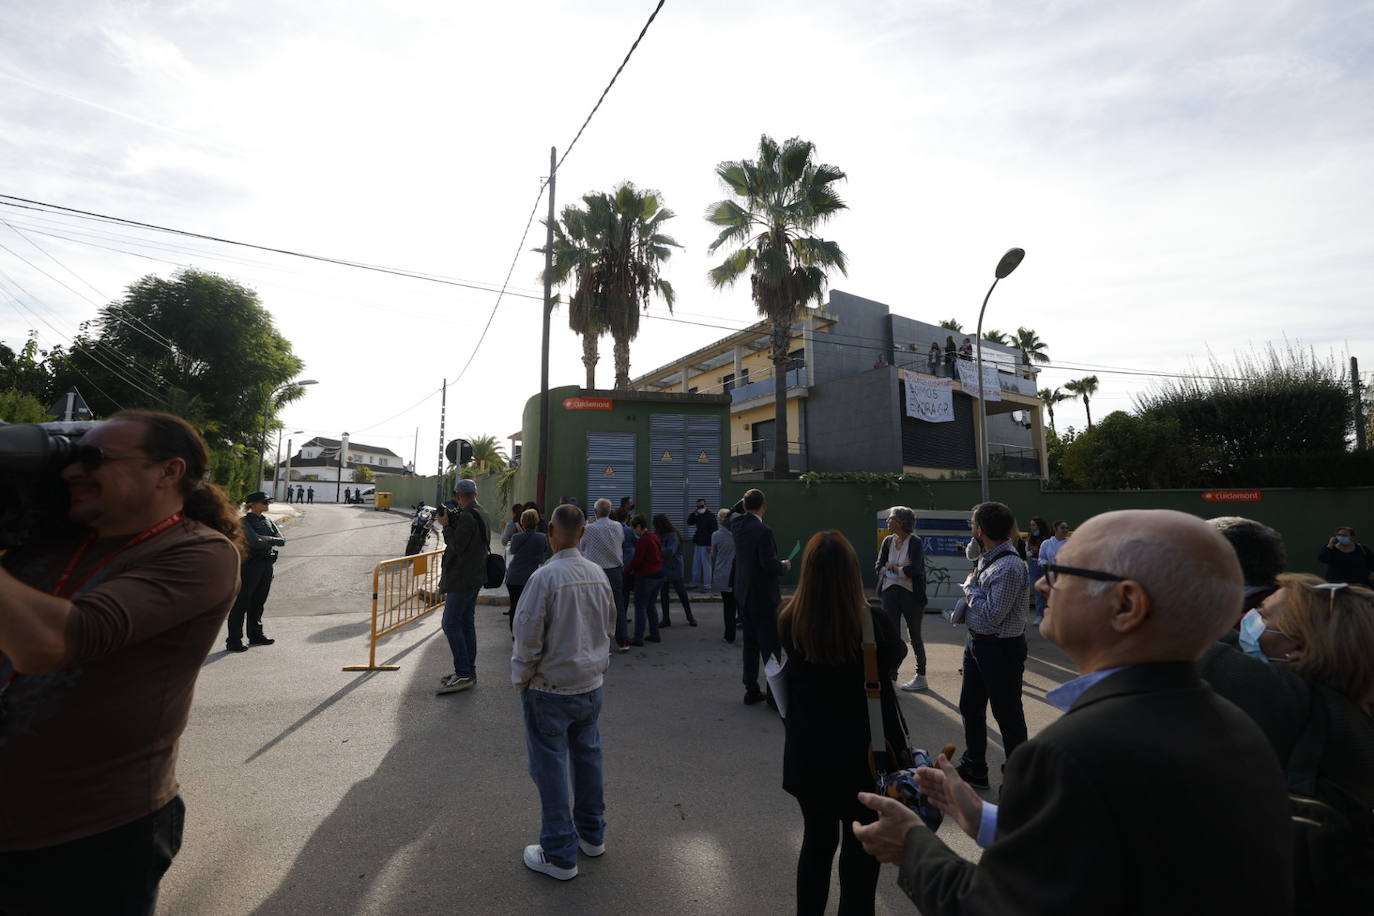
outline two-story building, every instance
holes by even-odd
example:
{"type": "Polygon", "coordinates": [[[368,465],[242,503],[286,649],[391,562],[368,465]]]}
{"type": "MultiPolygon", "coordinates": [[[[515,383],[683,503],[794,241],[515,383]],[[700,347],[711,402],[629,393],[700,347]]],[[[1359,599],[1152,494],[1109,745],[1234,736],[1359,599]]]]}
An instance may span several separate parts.
{"type": "MultiPolygon", "coordinates": [[[[341,441],[324,437],[316,437],[305,442],[297,453],[281,463],[283,467],[289,467],[293,479],[334,481],[339,478],[341,441]]],[[[350,482],[356,481],[355,468],[366,467],[376,474],[405,474],[409,470],[405,461],[390,449],[348,441],[341,481],[350,482]]]]}
{"type": "MultiPolygon", "coordinates": [[[[885,304],[833,290],[824,309],[807,310],[795,326],[785,370],[789,465],[792,471],[919,473],[938,478],[978,471],[977,379],[970,363],[946,349],[952,340],[956,352],[973,334],[956,333],[932,324],[894,314],[885,304]],[[937,420],[924,419],[907,404],[907,377],[949,397],[937,420]]],[[[775,444],[775,385],[769,324],[762,321],[631,380],[631,389],[647,391],[730,395],[730,467],[736,475],[772,469],[775,444]]],[[[994,474],[1046,476],[1041,409],[1034,367],[1026,365],[1018,349],[985,342],[982,349],[988,376],[987,422],[990,462],[994,474]]]]}

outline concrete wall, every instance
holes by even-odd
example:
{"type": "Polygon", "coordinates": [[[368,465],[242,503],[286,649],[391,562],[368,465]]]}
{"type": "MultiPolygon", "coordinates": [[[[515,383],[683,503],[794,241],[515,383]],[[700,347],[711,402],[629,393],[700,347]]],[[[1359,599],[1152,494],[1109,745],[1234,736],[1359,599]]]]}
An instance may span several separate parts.
{"type": "Polygon", "coordinates": [[[818,331],[812,335],[810,351],[811,382],[813,386],[848,377],[872,367],[880,355],[886,354],[886,358],[891,362],[890,343],[889,310],[885,304],[836,290],[832,290],[825,310],[839,319],[832,332],[818,331]]]}
{"type": "Polygon", "coordinates": [[[894,376],[896,369],[873,369],[814,387],[805,407],[811,433],[807,442],[809,469],[815,471],[866,471],[880,473],[896,473],[902,471],[901,412],[894,376]]]}

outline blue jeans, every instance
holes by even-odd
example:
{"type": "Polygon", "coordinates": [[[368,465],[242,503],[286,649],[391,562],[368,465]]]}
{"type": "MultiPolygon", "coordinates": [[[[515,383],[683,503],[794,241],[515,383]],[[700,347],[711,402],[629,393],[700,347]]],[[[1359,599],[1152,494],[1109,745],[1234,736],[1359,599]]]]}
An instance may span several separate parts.
{"type": "Polygon", "coordinates": [[[540,844],[549,861],[563,869],[577,865],[577,840],[579,836],[592,846],[603,843],[605,830],[602,756],[598,720],[602,705],[602,688],[597,688],[587,693],[564,696],[526,688],[521,694],[526,732],[529,772],[539,792],[542,811],[540,844]],[[568,772],[571,763],[573,802],[571,812],[569,806],[568,772]]]}
{"type": "Polygon", "coordinates": [[[709,588],[712,583],[712,563],[710,555],[710,547],[706,545],[695,545],[692,575],[689,587],[698,586],[703,589],[709,588]]]}
{"type": "Polygon", "coordinates": [[[1035,585],[1043,574],[1043,566],[1038,560],[1032,559],[1029,563],[1029,580],[1033,592],[1035,612],[1037,617],[1043,618],[1048,599],[1035,589],[1035,585]]]}
{"type": "Polygon", "coordinates": [[[468,592],[456,593],[446,593],[442,622],[442,629],[449,643],[454,663],[454,672],[461,677],[475,677],[476,642],[474,621],[476,602],[480,588],[468,592]]]}
{"type": "Polygon", "coordinates": [[[645,636],[646,619],[650,636],[659,637],[659,631],[657,611],[654,605],[664,581],[662,574],[651,577],[636,577],[634,582],[635,606],[634,641],[642,641],[645,636]]]}

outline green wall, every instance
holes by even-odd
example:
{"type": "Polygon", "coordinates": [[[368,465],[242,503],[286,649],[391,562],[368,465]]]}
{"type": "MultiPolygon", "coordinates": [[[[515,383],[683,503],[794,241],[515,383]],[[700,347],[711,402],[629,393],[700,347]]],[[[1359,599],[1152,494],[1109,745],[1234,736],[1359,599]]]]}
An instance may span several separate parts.
{"type": "MultiPolygon", "coordinates": [[[[729,400],[723,396],[679,395],[650,395],[641,392],[587,391],[574,386],[550,389],[550,428],[551,444],[546,490],[545,515],[565,494],[576,497],[580,504],[586,497],[586,436],[588,432],[629,432],[637,434],[635,501],[642,510],[650,505],[649,469],[651,464],[649,433],[651,415],[657,413],[699,414],[718,415],[721,425],[721,466],[722,494],[729,493],[729,400]],[[568,410],[561,405],[569,397],[606,398],[614,402],[611,410],[568,410]]],[[[523,414],[522,433],[522,462],[516,478],[513,498],[524,503],[536,499],[539,446],[539,398],[537,394],[527,401],[523,414]]]]}
{"type": "MultiPolygon", "coordinates": [[[[1038,514],[1051,522],[1064,518],[1073,528],[1091,516],[1114,509],[1173,509],[1208,518],[1224,515],[1241,515],[1268,524],[1284,536],[1291,570],[1323,573],[1315,558],[1337,525],[1348,524],[1360,528],[1374,512],[1374,487],[1335,489],[1264,489],[1261,502],[1220,504],[1204,501],[1201,490],[1142,491],[1048,491],[1035,480],[994,480],[990,486],[990,498],[1010,505],[1023,529],[1028,518],[1038,514]]],[[[763,488],[768,500],[767,522],[775,532],[781,553],[786,554],[797,539],[804,543],[817,530],[830,527],[842,531],[855,545],[871,586],[875,582],[871,572],[876,536],[875,513],[895,505],[944,510],[969,509],[979,501],[978,480],[911,483],[892,490],[879,485],[826,481],[808,488],[799,481],[736,482],[727,485],[723,500],[727,505],[752,486],[763,488]]]]}
{"type": "MultiPolygon", "coordinates": [[[[389,492],[393,494],[392,508],[407,510],[422,499],[427,505],[435,505],[437,477],[403,477],[378,474],[373,485],[378,492],[389,492]]],[[[497,522],[498,515],[503,526],[508,509],[498,498],[498,474],[483,474],[475,478],[478,486],[478,501],[492,517],[493,527],[497,522]]],[[[449,494],[444,494],[446,500],[449,494]]]]}

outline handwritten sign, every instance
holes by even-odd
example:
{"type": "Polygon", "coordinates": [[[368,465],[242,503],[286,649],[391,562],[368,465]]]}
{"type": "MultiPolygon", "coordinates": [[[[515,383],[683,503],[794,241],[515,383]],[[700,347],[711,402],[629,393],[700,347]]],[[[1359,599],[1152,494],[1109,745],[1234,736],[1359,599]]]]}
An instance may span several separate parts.
{"type": "Polygon", "coordinates": [[[913,373],[906,373],[905,381],[906,415],[921,420],[936,423],[954,421],[952,379],[923,377],[913,373]]]}
{"type": "MultiPolygon", "coordinates": [[[[956,361],[961,383],[965,392],[975,397],[979,397],[979,383],[976,362],[969,360],[960,359],[956,361]]],[[[1000,384],[996,366],[985,361],[983,365],[982,382],[983,393],[982,397],[986,401],[1000,401],[1000,384]]]]}

